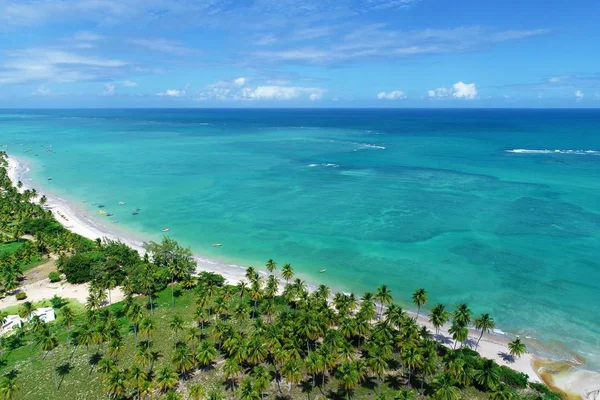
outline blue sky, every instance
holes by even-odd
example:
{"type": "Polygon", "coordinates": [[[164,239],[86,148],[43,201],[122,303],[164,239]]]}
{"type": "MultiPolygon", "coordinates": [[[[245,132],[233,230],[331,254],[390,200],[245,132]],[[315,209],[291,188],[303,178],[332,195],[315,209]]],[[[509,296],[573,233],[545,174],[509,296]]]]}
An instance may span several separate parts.
{"type": "Polygon", "coordinates": [[[488,1],[450,0],[59,0],[0,0],[0,107],[600,107],[600,2],[596,0],[561,1],[553,0],[488,1]]]}

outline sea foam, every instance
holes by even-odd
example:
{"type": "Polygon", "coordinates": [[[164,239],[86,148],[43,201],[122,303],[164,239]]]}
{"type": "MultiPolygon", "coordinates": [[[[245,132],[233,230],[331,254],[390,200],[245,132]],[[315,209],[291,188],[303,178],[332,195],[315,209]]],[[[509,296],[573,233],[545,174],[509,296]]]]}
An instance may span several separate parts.
{"type": "Polygon", "coordinates": [[[560,154],[583,155],[600,155],[600,151],[594,150],[571,150],[569,149],[565,150],[557,149],[553,150],[549,149],[510,149],[505,151],[510,153],[525,154],[560,154]]]}

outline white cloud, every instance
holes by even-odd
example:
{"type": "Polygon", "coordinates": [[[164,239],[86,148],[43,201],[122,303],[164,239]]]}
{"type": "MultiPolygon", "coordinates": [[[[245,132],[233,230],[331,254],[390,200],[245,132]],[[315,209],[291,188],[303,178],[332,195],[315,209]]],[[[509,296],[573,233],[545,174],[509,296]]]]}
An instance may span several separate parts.
{"type": "Polygon", "coordinates": [[[478,92],[475,83],[469,83],[469,84],[459,81],[453,85],[453,96],[457,98],[472,99],[476,99],[478,92]]]}
{"type": "Polygon", "coordinates": [[[182,97],[186,95],[186,91],[184,88],[183,90],[177,89],[168,89],[163,92],[158,93],[159,96],[176,97],[182,97]]]}
{"type": "Polygon", "coordinates": [[[34,93],[38,95],[49,95],[51,92],[51,90],[47,88],[46,87],[46,86],[42,84],[42,85],[39,86],[34,93]]]}
{"type": "Polygon", "coordinates": [[[582,100],[584,97],[584,93],[580,90],[576,90],[574,94],[577,100],[582,100]]]}
{"type": "Polygon", "coordinates": [[[244,88],[241,93],[241,97],[245,99],[256,100],[290,100],[305,96],[308,96],[311,100],[315,100],[321,97],[324,92],[324,90],[320,88],[296,87],[282,86],[259,86],[254,89],[248,88],[244,88]]]}
{"type": "Polygon", "coordinates": [[[187,55],[193,52],[193,50],[182,45],[180,42],[162,39],[145,39],[140,38],[136,39],[129,39],[128,42],[135,45],[151,50],[166,53],[182,56],[187,55]]]}
{"type": "Polygon", "coordinates": [[[244,86],[247,80],[245,77],[239,77],[234,80],[234,84],[238,86],[244,86]]]}
{"type": "Polygon", "coordinates": [[[403,91],[397,90],[393,90],[395,91],[385,92],[381,92],[377,94],[377,99],[392,100],[402,99],[406,98],[406,96],[403,91]]]}
{"type": "Polygon", "coordinates": [[[63,50],[43,48],[30,48],[22,50],[8,51],[0,67],[0,84],[15,84],[29,82],[71,82],[106,78],[111,77],[130,65],[127,61],[83,55],[63,50]]]}
{"type": "Polygon", "coordinates": [[[104,85],[105,90],[101,93],[101,94],[105,96],[111,96],[115,94],[116,92],[116,87],[114,84],[106,83],[104,85]]]}
{"type": "Polygon", "coordinates": [[[441,98],[449,96],[450,92],[447,88],[442,87],[432,90],[428,90],[427,94],[429,98],[441,98]]]}
{"type": "Polygon", "coordinates": [[[128,87],[136,87],[138,85],[137,82],[129,80],[125,80],[123,83],[123,86],[128,87]]]}
{"type": "Polygon", "coordinates": [[[475,83],[465,83],[460,81],[453,84],[451,89],[446,88],[442,87],[436,89],[428,90],[427,95],[429,98],[436,99],[445,98],[451,96],[458,99],[477,99],[478,91],[475,83]]]}
{"type": "Polygon", "coordinates": [[[547,80],[551,83],[556,83],[560,82],[561,78],[562,77],[552,77],[547,80]]]}

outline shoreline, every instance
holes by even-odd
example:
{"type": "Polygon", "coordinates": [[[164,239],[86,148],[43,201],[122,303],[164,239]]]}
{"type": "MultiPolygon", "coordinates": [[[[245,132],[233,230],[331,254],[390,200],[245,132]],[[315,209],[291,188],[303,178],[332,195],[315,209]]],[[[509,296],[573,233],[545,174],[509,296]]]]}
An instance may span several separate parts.
{"type": "MultiPolygon", "coordinates": [[[[112,231],[107,227],[100,227],[84,213],[80,211],[63,199],[50,193],[44,193],[48,199],[47,203],[48,207],[58,221],[69,230],[92,240],[105,237],[112,240],[118,240],[143,253],[142,242],[112,231]]],[[[508,343],[512,335],[496,333],[484,334],[477,350],[481,356],[495,360],[500,365],[504,365],[530,376],[530,381],[549,383],[544,375],[548,375],[548,366],[560,361],[544,359],[528,353],[515,361],[506,356],[508,343]]],[[[197,262],[197,272],[205,271],[221,274],[228,284],[234,285],[245,279],[245,267],[237,265],[220,263],[211,261],[194,254],[194,258],[197,262]]],[[[32,179],[25,180],[29,171],[27,163],[13,156],[8,156],[8,174],[13,183],[21,180],[24,188],[31,188],[32,179]]],[[[593,387],[595,379],[586,375],[586,393],[575,393],[577,398],[586,394],[591,390],[600,390],[600,382],[597,388],[593,387]]],[[[451,348],[453,343],[447,330],[450,326],[444,326],[440,331],[444,344],[451,348]]],[[[470,328],[468,343],[475,345],[480,333],[470,328]]],[[[419,316],[419,323],[433,332],[433,328],[425,316],[419,316]]],[[[568,389],[579,388],[580,386],[570,384],[568,389]]],[[[263,274],[267,273],[261,270],[256,270],[263,274]]],[[[314,284],[308,287],[315,288],[314,284]]],[[[566,378],[562,380],[572,381],[566,378]]],[[[570,374],[574,377],[575,373],[570,374]]]]}

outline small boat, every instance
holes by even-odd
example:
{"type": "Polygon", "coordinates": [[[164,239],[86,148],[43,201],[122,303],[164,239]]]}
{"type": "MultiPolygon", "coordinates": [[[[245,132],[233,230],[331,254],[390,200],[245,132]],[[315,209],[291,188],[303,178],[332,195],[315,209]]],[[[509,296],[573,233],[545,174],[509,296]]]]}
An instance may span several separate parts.
{"type": "Polygon", "coordinates": [[[319,272],[321,273],[325,273],[326,271],[326,269],[320,269],[319,272]]]}
{"type": "Polygon", "coordinates": [[[106,207],[102,204],[98,204],[97,208],[98,207],[99,208],[103,208],[106,207]]]}
{"type": "Polygon", "coordinates": [[[102,214],[100,215],[105,214],[106,214],[106,211],[102,210],[98,210],[98,214],[102,214]]]}
{"type": "Polygon", "coordinates": [[[220,243],[216,243],[211,246],[215,247],[220,247],[223,245],[220,243]]]}
{"type": "Polygon", "coordinates": [[[107,213],[106,216],[109,217],[113,216],[115,214],[111,213],[107,213]]]}
{"type": "Polygon", "coordinates": [[[163,231],[161,232],[166,232],[170,231],[170,229],[165,227],[161,229],[163,231]]]}
{"type": "Polygon", "coordinates": [[[50,180],[54,179],[51,177],[46,178],[49,180],[50,180]]]}
{"type": "Polygon", "coordinates": [[[142,210],[140,208],[136,208],[135,211],[138,212],[142,210]]]}
{"type": "Polygon", "coordinates": [[[125,205],[126,203],[122,201],[121,201],[117,204],[121,205],[125,205]]]}
{"type": "Polygon", "coordinates": [[[137,215],[140,213],[138,212],[133,212],[132,215],[137,215]]]}
{"type": "Polygon", "coordinates": [[[120,222],[117,220],[113,220],[112,222],[116,224],[116,223],[120,222]]]}

